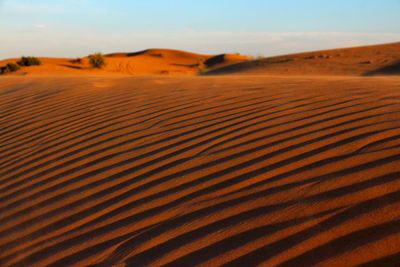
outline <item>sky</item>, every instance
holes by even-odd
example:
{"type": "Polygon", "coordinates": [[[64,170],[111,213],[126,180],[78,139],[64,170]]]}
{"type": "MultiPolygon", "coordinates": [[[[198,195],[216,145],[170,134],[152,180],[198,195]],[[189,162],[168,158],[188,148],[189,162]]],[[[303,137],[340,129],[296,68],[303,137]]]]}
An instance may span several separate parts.
{"type": "Polygon", "coordinates": [[[400,0],[207,0],[196,1],[192,0],[49,0],[0,0],[0,59],[25,56],[82,57],[94,52],[110,53],[115,52],[132,52],[152,48],[164,48],[177,49],[207,54],[230,53],[238,53],[255,56],[268,56],[298,52],[400,41],[400,0]]]}

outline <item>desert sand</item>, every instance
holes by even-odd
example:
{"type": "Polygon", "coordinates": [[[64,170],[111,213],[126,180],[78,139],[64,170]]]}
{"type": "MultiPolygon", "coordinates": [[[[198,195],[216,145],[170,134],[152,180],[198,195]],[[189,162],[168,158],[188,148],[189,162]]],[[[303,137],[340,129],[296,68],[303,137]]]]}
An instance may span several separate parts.
{"type": "Polygon", "coordinates": [[[400,42],[388,44],[341,49],[336,49],[287,55],[273,57],[226,66],[217,69],[211,70],[209,74],[243,74],[247,75],[254,74],[291,75],[341,75],[352,76],[395,75],[400,73],[400,42]]]}
{"type": "MultiPolygon", "coordinates": [[[[56,65],[63,60],[70,66],[69,59],[46,59],[43,66],[22,68],[17,74],[0,76],[0,266],[339,266],[399,266],[400,255],[400,78],[395,71],[400,43],[381,46],[335,50],[285,56],[302,59],[267,64],[277,58],[237,63],[246,59],[228,55],[224,60],[238,60],[228,67],[221,59],[209,76],[196,76],[196,67],[170,65],[173,60],[151,66],[145,60],[165,60],[166,56],[152,56],[156,51],[148,50],[130,57],[128,52],[107,56],[109,64],[104,70],[78,69],[56,65]],[[332,53],[342,55],[335,58],[319,58],[332,53]],[[141,74],[131,76],[130,68],[141,74]]],[[[183,57],[179,62],[189,65],[198,56],[174,51],[183,57]]]]}
{"type": "MultiPolygon", "coordinates": [[[[24,67],[13,75],[32,75],[36,76],[51,75],[125,75],[149,75],[176,76],[197,75],[201,69],[210,70],[232,64],[251,60],[250,57],[232,54],[206,55],[192,53],[183,51],[167,49],[150,49],[133,53],[115,53],[105,55],[107,65],[100,70],[94,69],[90,66],[88,57],[79,58],[82,62],[77,62],[77,58],[40,58],[43,64],[39,66],[24,67]]],[[[0,67],[10,62],[15,62],[20,59],[14,58],[0,61],[0,67]]]]}

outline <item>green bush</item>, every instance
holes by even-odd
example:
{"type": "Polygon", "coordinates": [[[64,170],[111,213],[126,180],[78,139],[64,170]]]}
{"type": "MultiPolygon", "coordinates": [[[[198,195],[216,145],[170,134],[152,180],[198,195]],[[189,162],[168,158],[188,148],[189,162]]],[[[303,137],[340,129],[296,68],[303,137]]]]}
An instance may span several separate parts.
{"type": "Polygon", "coordinates": [[[89,56],[89,61],[90,65],[94,68],[101,68],[105,66],[106,64],[106,62],[104,56],[100,53],[96,53],[89,56]]]}
{"type": "Polygon", "coordinates": [[[42,64],[41,60],[35,57],[26,57],[22,56],[20,61],[17,62],[18,65],[23,66],[42,65],[40,64],[42,64]]]}
{"type": "Polygon", "coordinates": [[[13,62],[12,63],[8,63],[6,66],[9,70],[11,72],[18,71],[20,69],[19,65],[13,62]]]}

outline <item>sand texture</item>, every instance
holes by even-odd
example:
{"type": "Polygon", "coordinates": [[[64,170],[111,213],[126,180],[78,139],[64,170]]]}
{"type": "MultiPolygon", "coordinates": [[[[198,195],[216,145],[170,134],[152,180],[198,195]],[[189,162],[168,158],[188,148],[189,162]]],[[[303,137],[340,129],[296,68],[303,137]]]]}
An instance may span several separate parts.
{"type": "MultiPolygon", "coordinates": [[[[325,266],[400,266],[400,78],[399,73],[400,43],[384,45],[313,52],[252,61],[239,55],[204,56],[175,50],[154,49],[133,53],[118,53],[107,55],[107,66],[101,70],[89,68],[86,57],[79,65],[68,59],[42,58],[43,66],[25,67],[15,73],[0,76],[0,266],[325,266]],[[214,75],[196,76],[204,66],[214,75]]],[[[2,60],[1,65],[13,60],[2,60]]]]}
{"type": "Polygon", "coordinates": [[[240,76],[152,77],[83,76],[67,77],[4,76],[0,80],[0,266],[221,266],[358,266],[390,266],[400,262],[400,81],[397,77],[294,77],[240,76]]]}

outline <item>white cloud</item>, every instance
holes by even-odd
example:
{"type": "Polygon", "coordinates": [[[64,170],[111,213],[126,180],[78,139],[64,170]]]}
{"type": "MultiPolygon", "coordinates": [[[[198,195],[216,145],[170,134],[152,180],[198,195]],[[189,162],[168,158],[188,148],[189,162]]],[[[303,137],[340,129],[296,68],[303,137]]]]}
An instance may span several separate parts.
{"type": "Polygon", "coordinates": [[[42,29],[46,28],[46,25],[42,24],[38,24],[33,26],[37,29],[42,29]]]}

